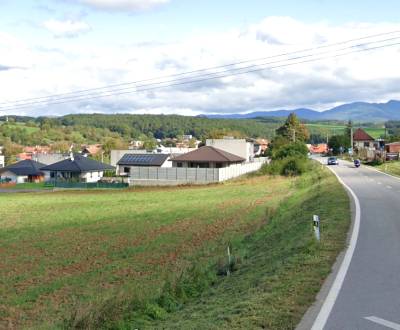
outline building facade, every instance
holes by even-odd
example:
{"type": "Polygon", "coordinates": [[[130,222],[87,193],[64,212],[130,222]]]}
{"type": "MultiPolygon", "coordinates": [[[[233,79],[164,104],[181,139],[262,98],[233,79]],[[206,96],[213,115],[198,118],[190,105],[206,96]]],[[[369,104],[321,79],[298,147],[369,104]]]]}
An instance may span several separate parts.
{"type": "Polygon", "coordinates": [[[227,137],[222,139],[206,139],[206,146],[213,147],[227,152],[245,159],[246,162],[251,162],[254,158],[254,146],[253,142],[249,142],[244,139],[236,139],[227,137]]]}

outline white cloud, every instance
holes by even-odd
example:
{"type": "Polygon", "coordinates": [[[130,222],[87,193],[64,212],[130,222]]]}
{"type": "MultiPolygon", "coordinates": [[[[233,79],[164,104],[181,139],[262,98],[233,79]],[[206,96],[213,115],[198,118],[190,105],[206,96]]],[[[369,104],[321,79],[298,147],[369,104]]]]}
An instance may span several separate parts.
{"type": "MultiPolygon", "coordinates": [[[[305,23],[286,17],[269,17],[262,21],[242,29],[206,34],[199,33],[175,42],[155,42],[122,45],[111,48],[107,42],[85,44],[58,42],[50,47],[31,47],[25,42],[0,32],[0,64],[4,66],[30,68],[25,70],[0,70],[0,86],[7,99],[19,99],[68,92],[107,85],[169,75],[206,67],[211,67],[248,59],[261,58],[336,42],[400,29],[400,24],[383,23],[330,25],[325,23],[305,23]]],[[[216,80],[209,80],[187,85],[183,85],[141,93],[133,93],[81,102],[56,105],[46,108],[32,108],[17,112],[36,115],[87,112],[99,112],[108,113],[119,112],[196,114],[221,112],[230,113],[300,107],[311,107],[322,109],[345,102],[360,101],[386,101],[392,98],[400,99],[400,93],[396,87],[400,84],[399,46],[369,52],[352,54],[348,56],[301,64],[216,80]]],[[[265,60],[275,61],[283,58],[265,60]]]]}
{"type": "Polygon", "coordinates": [[[107,10],[130,11],[139,11],[148,10],[160,5],[165,4],[169,2],[169,0],[74,0],[87,5],[98,9],[107,10]]]}
{"type": "Polygon", "coordinates": [[[67,20],[62,20],[50,19],[42,23],[44,28],[45,28],[50,32],[56,37],[75,37],[83,33],[85,33],[91,30],[91,27],[85,22],[81,21],[67,20]]]}

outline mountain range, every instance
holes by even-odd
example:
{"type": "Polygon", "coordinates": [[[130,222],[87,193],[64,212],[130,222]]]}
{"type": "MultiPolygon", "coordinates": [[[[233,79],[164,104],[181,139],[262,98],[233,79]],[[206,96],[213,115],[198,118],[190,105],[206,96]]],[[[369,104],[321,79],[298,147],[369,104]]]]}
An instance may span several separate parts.
{"type": "Polygon", "coordinates": [[[348,120],[364,122],[383,122],[389,120],[400,120],[400,101],[392,100],[386,103],[379,103],[357,102],[345,104],[324,111],[320,111],[304,108],[300,108],[291,110],[260,111],[243,114],[228,114],[206,115],[207,118],[245,119],[264,117],[286,117],[291,113],[295,113],[299,118],[309,120],[348,120]]]}

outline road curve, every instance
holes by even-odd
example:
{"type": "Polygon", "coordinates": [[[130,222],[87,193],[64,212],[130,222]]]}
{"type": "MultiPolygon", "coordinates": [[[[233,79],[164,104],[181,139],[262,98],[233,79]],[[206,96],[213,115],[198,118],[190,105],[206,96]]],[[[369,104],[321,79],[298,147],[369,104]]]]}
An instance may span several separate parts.
{"type": "MultiPolygon", "coordinates": [[[[337,175],[355,194],[360,206],[360,224],[358,233],[353,238],[355,246],[347,271],[339,291],[334,296],[332,308],[322,308],[317,318],[321,320],[321,314],[326,313],[324,322],[315,321],[313,329],[338,330],[400,329],[400,179],[395,178],[365,167],[355,168],[352,163],[341,161],[338,166],[330,166],[337,175]]],[[[326,163],[326,158],[320,158],[321,162],[326,163]]],[[[338,281],[334,281],[333,288],[338,281]]]]}

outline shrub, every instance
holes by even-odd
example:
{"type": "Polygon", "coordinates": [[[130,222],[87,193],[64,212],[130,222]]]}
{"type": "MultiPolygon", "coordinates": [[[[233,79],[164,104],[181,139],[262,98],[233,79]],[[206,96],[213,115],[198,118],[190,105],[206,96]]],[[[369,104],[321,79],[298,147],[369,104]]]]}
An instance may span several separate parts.
{"type": "Polygon", "coordinates": [[[295,176],[300,175],[306,172],[307,168],[307,159],[292,157],[291,158],[287,158],[284,163],[281,171],[281,175],[290,176],[295,176]]]}
{"type": "Polygon", "coordinates": [[[368,161],[368,165],[374,166],[378,166],[383,164],[384,162],[381,158],[377,158],[373,160],[369,162],[368,161]]]}
{"type": "Polygon", "coordinates": [[[306,157],[308,153],[308,151],[307,147],[304,143],[300,142],[293,142],[295,143],[290,143],[281,146],[272,152],[272,159],[283,159],[289,157],[306,157]]]}
{"type": "Polygon", "coordinates": [[[295,176],[300,175],[304,173],[308,170],[309,166],[309,159],[302,157],[286,157],[288,158],[273,160],[264,170],[267,174],[274,175],[295,176]]]}

